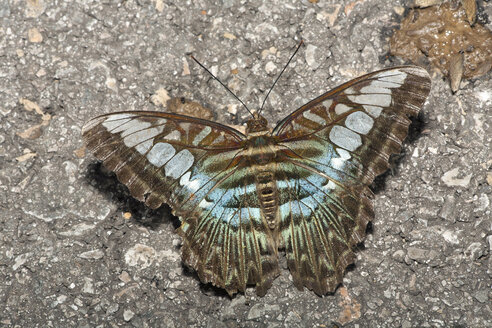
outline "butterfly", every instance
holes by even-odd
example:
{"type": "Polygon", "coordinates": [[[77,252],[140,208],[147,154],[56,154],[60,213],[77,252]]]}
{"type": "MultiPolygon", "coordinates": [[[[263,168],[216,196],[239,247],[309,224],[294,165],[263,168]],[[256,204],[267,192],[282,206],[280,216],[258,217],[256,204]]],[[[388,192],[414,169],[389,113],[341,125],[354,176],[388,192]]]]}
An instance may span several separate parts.
{"type": "Polygon", "coordinates": [[[363,241],[367,224],[374,218],[370,185],[376,176],[387,170],[389,155],[399,152],[410,123],[409,117],[418,114],[430,90],[430,77],[425,69],[415,66],[402,66],[381,70],[356,78],[329,91],[302,106],[283,119],[271,130],[266,119],[257,111],[248,122],[245,134],[228,126],[208,120],[173,113],[140,111],[117,112],[96,117],[87,122],[81,132],[88,149],[127,186],[132,196],[154,210],[166,202],[182,222],[177,231],[182,238],[182,260],[196,270],[201,281],[223,288],[231,295],[245,291],[247,285],[254,285],[258,295],[264,296],[279,272],[279,250],[283,250],[295,285],[301,291],[305,286],[320,296],[334,291],[341,282],[346,267],[355,261],[354,246],[363,241]]]}

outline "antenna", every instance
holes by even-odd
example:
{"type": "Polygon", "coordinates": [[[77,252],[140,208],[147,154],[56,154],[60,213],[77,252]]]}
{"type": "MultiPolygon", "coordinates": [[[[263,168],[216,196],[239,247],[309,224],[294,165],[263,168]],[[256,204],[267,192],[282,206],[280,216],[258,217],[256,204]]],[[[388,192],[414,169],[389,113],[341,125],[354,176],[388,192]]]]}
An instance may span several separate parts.
{"type": "Polygon", "coordinates": [[[291,56],[287,63],[282,70],[274,82],[272,86],[269,90],[265,98],[259,111],[258,110],[258,115],[261,112],[266,102],[266,101],[274,87],[279,79],[290,63],[293,58],[296,54],[302,45],[303,44],[303,40],[302,39],[294,52],[291,56]]]}
{"type": "Polygon", "coordinates": [[[224,84],[213,74],[203,65],[194,57],[191,54],[190,56],[191,58],[208,73],[216,80],[235,98],[244,106],[249,113],[253,116],[253,114],[249,109],[244,103],[241,99],[240,99],[224,84]]]}

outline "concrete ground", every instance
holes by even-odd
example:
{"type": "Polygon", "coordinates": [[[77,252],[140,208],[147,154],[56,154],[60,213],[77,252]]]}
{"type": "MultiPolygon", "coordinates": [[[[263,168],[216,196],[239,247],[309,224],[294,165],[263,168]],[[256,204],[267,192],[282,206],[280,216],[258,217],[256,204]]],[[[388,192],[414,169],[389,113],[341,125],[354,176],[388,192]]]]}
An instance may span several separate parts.
{"type": "MultiPolygon", "coordinates": [[[[357,1],[175,1],[0,1],[0,327],[302,327],[492,327],[491,282],[492,114],[492,73],[462,84],[460,92],[452,94],[447,80],[431,70],[433,86],[427,102],[392,170],[375,183],[375,219],[354,267],[350,268],[336,293],[321,298],[309,291],[297,291],[285,266],[265,297],[259,298],[252,289],[231,298],[221,290],[201,283],[194,272],[184,267],[180,259],[180,238],[173,232],[179,223],[166,206],[154,212],[132,199],[127,190],[89,154],[82,149],[81,128],[86,120],[99,114],[124,110],[165,110],[161,104],[168,97],[187,97],[211,108],[217,122],[239,125],[249,116],[241,106],[187,56],[193,54],[253,108],[258,107],[270,85],[301,38],[306,43],[271,94],[264,113],[272,125],[299,106],[344,81],[377,69],[402,63],[388,56],[388,39],[410,1],[369,0],[357,1]]],[[[492,15],[492,5],[484,2],[486,14],[492,15]]]]}

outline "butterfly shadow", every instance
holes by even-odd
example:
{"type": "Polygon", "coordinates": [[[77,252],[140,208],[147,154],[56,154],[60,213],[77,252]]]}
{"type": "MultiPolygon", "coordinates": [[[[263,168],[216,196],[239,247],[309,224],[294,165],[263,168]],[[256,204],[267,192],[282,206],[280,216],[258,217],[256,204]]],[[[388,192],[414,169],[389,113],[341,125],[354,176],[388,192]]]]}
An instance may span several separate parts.
{"type": "Polygon", "coordinates": [[[172,223],[175,229],[179,227],[179,219],[172,215],[169,206],[164,205],[156,209],[151,209],[141,202],[132,197],[127,187],[118,180],[115,174],[107,170],[101,162],[96,161],[88,165],[85,177],[88,184],[95,188],[108,199],[118,204],[118,209],[123,212],[130,212],[135,223],[152,230],[157,230],[163,224],[172,223]]]}
{"type": "Polygon", "coordinates": [[[188,267],[183,261],[181,262],[182,268],[182,275],[195,280],[199,282],[199,288],[202,293],[209,296],[227,298],[233,299],[236,296],[230,296],[225,289],[214,286],[212,283],[203,283],[200,279],[197,271],[192,268],[188,267]]]}

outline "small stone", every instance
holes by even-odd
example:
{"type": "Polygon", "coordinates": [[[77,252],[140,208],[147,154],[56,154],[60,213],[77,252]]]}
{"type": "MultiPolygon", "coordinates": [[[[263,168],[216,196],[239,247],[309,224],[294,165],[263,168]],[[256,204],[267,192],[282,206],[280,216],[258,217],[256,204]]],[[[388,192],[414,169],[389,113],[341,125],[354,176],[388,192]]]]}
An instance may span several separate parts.
{"type": "Polygon", "coordinates": [[[397,15],[402,16],[404,14],[405,8],[406,7],[398,6],[394,6],[393,9],[397,15]]]}
{"type": "Polygon", "coordinates": [[[460,240],[459,241],[458,235],[455,231],[447,230],[442,233],[443,238],[448,242],[452,244],[459,244],[460,240]]]}
{"type": "Polygon", "coordinates": [[[441,209],[439,213],[439,216],[444,219],[450,221],[454,221],[455,207],[456,199],[452,196],[447,196],[441,209]]]}
{"type": "Polygon", "coordinates": [[[485,289],[477,291],[473,294],[474,298],[478,300],[480,303],[484,303],[488,302],[488,291],[485,289]]]}
{"type": "Polygon", "coordinates": [[[227,107],[227,111],[232,115],[236,115],[237,113],[237,108],[238,108],[237,104],[228,104],[227,107]]]}
{"type": "Polygon", "coordinates": [[[36,73],[37,78],[38,77],[42,77],[46,75],[46,70],[43,68],[39,69],[36,73]]]}
{"type": "Polygon", "coordinates": [[[311,44],[309,44],[306,48],[305,55],[305,59],[307,64],[313,69],[315,69],[319,67],[320,65],[319,61],[317,59],[317,47],[311,44]]]}
{"type": "Polygon", "coordinates": [[[24,139],[26,139],[33,140],[38,138],[42,135],[42,131],[41,127],[44,126],[41,124],[37,124],[21,132],[18,132],[15,134],[24,139]]]}
{"type": "Polygon", "coordinates": [[[78,236],[82,235],[88,231],[93,229],[94,227],[95,229],[95,225],[90,225],[83,223],[82,223],[72,226],[72,229],[67,231],[59,232],[60,235],[67,236],[78,236]]]}
{"type": "Polygon", "coordinates": [[[488,173],[487,174],[487,179],[486,177],[487,182],[491,187],[492,185],[492,173],[490,172],[488,173]]]}
{"type": "Polygon", "coordinates": [[[403,250],[398,250],[394,252],[392,256],[394,260],[395,260],[402,263],[403,261],[404,263],[404,256],[405,254],[403,250]]]}
{"type": "Polygon", "coordinates": [[[446,185],[452,187],[456,186],[465,187],[465,189],[469,185],[472,175],[471,173],[462,178],[458,178],[459,172],[459,168],[454,168],[444,173],[441,179],[446,185]]]}
{"type": "Polygon", "coordinates": [[[163,0],[155,0],[155,7],[158,12],[162,13],[164,9],[164,4],[163,0]]]}
{"type": "Polygon", "coordinates": [[[109,305],[106,311],[106,315],[107,314],[109,315],[117,312],[119,308],[119,305],[116,303],[112,303],[114,304],[109,305]]]}
{"type": "Polygon", "coordinates": [[[247,319],[250,320],[256,319],[262,317],[264,314],[264,305],[262,304],[256,304],[249,310],[248,314],[247,319]]]}
{"type": "Polygon", "coordinates": [[[267,62],[265,66],[265,71],[268,73],[266,74],[271,74],[275,72],[277,69],[276,65],[271,61],[270,61],[268,62],[267,62]]]}
{"type": "Polygon", "coordinates": [[[299,324],[302,320],[300,316],[297,312],[293,311],[290,311],[287,315],[284,321],[284,325],[287,327],[298,326],[298,322],[299,324]]]}
{"type": "Polygon", "coordinates": [[[254,320],[260,318],[264,318],[265,314],[278,312],[280,308],[278,305],[260,304],[259,303],[252,306],[248,313],[247,319],[250,320],[254,320]]]}
{"type": "Polygon", "coordinates": [[[428,251],[427,250],[414,247],[408,247],[407,251],[407,255],[408,255],[410,259],[417,261],[421,261],[427,259],[427,255],[428,251]]]}
{"type": "Polygon", "coordinates": [[[85,146],[83,146],[73,151],[74,155],[78,158],[80,159],[84,157],[85,156],[85,152],[86,150],[85,146]]]}
{"type": "Polygon", "coordinates": [[[470,259],[475,260],[476,260],[485,254],[481,243],[479,242],[472,242],[467,248],[465,252],[465,256],[466,254],[470,259]]]}
{"type": "Polygon", "coordinates": [[[93,286],[93,281],[91,278],[87,277],[85,277],[84,280],[85,282],[83,287],[82,288],[82,292],[84,293],[93,294],[95,293],[94,284],[93,286]]]}
{"type": "Polygon", "coordinates": [[[10,7],[9,5],[9,1],[1,1],[0,4],[0,17],[4,18],[5,17],[9,17],[11,13],[10,7]]]}
{"type": "Polygon", "coordinates": [[[112,90],[116,92],[118,91],[118,87],[116,79],[111,77],[108,77],[105,82],[106,87],[107,87],[112,90]]]}
{"type": "Polygon", "coordinates": [[[26,6],[25,10],[26,12],[26,16],[30,18],[34,18],[38,17],[45,11],[46,5],[44,0],[27,0],[29,1],[25,1],[26,6]]]}
{"type": "Polygon", "coordinates": [[[474,210],[474,212],[484,211],[488,209],[490,205],[490,201],[488,196],[487,195],[483,193],[484,194],[481,194],[478,200],[478,205],[474,210]]]}
{"type": "Polygon", "coordinates": [[[66,295],[59,295],[57,298],[58,305],[59,304],[64,303],[66,301],[67,297],[66,295]]]}
{"type": "Polygon", "coordinates": [[[130,310],[124,310],[123,315],[124,320],[128,322],[129,321],[134,317],[134,312],[130,310]]]}
{"type": "Polygon", "coordinates": [[[166,106],[167,101],[171,99],[171,98],[168,94],[167,90],[163,88],[161,88],[157,90],[154,95],[151,96],[151,100],[154,104],[155,105],[159,105],[166,106]]]}
{"type": "Polygon", "coordinates": [[[79,255],[80,258],[87,259],[100,259],[104,256],[104,252],[101,250],[93,250],[85,252],[84,252],[80,254],[79,255]]]}
{"type": "Polygon", "coordinates": [[[154,260],[155,256],[155,249],[151,247],[141,244],[137,244],[131,248],[126,252],[124,257],[126,262],[129,266],[138,266],[142,269],[147,267],[151,265],[154,260]]]}
{"type": "Polygon", "coordinates": [[[119,278],[122,282],[127,283],[131,281],[132,279],[128,273],[129,272],[123,271],[119,276],[119,278]]]}
{"type": "Polygon", "coordinates": [[[226,32],[223,34],[224,38],[231,40],[234,40],[238,38],[234,35],[230,33],[226,32]]]}
{"type": "Polygon", "coordinates": [[[488,235],[490,236],[487,236],[487,240],[489,245],[489,249],[492,253],[492,235],[488,235]]]}
{"type": "Polygon", "coordinates": [[[39,43],[43,41],[43,38],[41,34],[37,28],[32,28],[28,30],[28,40],[31,42],[35,43],[39,43]]]}
{"type": "Polygon", "coordinates": [[[12,268],[14,271],[18,269],[20,267],[25,264],[30,255],[30,253],[25,253],[20,255],[15,258],[13,267],[12,268]]]}

